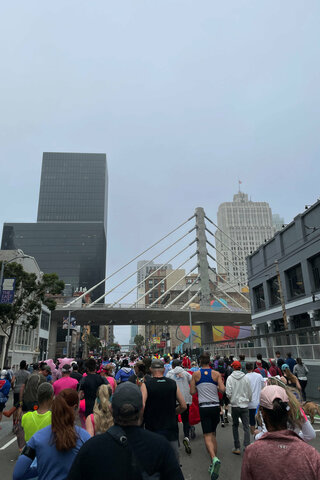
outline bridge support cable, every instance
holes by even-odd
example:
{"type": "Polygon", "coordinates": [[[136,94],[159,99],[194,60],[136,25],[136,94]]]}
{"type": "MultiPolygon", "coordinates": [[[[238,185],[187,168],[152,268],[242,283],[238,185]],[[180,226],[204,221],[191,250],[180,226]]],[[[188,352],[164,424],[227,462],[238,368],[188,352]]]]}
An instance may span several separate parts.
{"type": "MultiPolygon", "coordinates": [[[[238,286],[240,286],[242,285],[240,281],[239,283],[239,278],[234,275],[233,273],[229,272],[229,273],[235,280],[238,286]]],[[[224,266],[219,262],[217,261],[215,257],[213,257],[208,251],[208,254],[212,260],[214,260],[216,264],[222,267],[224,266]]],[[[214,247],[208,240],[207,242],[213,249],[214,247]]],[[[229,286],[232,286],[232,284],[227,282],[228,281],[224,280],[225,283],[228,283],[229,286]]],[[[242,296],[242,294],[239,287],[238,290],[240,295],[241,294],[242,296]]],[[[237,288],[235,285],[233,288],[237,288]]],[[[220,278],[223,278],[220,276],[219,274],[220,278]]]]}
{"type": "MultiPolygon", "coordinates": [[[[217,287],[217,291],[218,289],[221,293],[223,295],[227,296],[231,301],[237,305],[243,310],[247,313],[248,311],[244,306],[240,304],[230,295],[225,291],[217,287]]],[[[210,270],[218,276],[223,281],[225,280],[218,274],[209,266],[210,270]]],[[[226,305],[217,298],[216,299],[218,302],[219,300],[219,303],[224,305],[226,308],[226,305]]],[[[238,291],[234,292],[237,293],[238,293],[238,291]]]]}
{"type": "MultiPolygon", "coordinates": [[[[197,265],[195,265],[189,272],[184,275],[168,289],[162,294],[153,302],[149,305],[148,304],[147,308],[151,308],[153,306],[160,303],[158,302],[172,291],[171,290],[175,287],[184,279],[192,273],[197,267],[197,265]]],[[[185,263],[195,256],[196,254],[197,253],[193,254],[193,255],[177,268],[178,269],[185,263]]],[[[150,292],[149,291],[145,293],[147,294],[150,292]]],[[[142,296],[139,300],[142,298],[143,298],[142,296]]]]}
{"type": "MultiPolygon", "coordinates": [[[[217,253],[221,254],[224,258],[226,260],[231,263],[234,267],[238,268],[239,266],[234,263],[223,251],[218,250],[218,248],[212,244],[207,240],[207,243],[214,249],[215,249],[217,253]]],[[[215,235],[207,228],[206,227],[206,231],[212,235],[214,237],[216,241],[221,242],[223,246],[224,246],[234,255],[242,262],[243,260],[243,258],[234,252],[232,250],[228,245],[223,243],[221,240],[217,239],[215,235]]],[[[247,283],[243,281],[241,281],[241,284],[247,286],[247,283]]],[[[245,274],[246,274],[245,270],[242,268],[241,267],[241,272],[245,274]]]]}
{"type": "Polygon", "coordinates": [[[205,213],[203,207],[198,207],[195,211],[196,220],[197,236],[197,245],[198,267],[198,271],[200,276],[201,294],[200,304],[203,306],[209,306],[210,304],[211,294],[209,274],[209,266],[207,258],[208,253],[207,250],[206,245],[205,220],[205,213]]]}
{"type": "Polygon", "coordinates": [[[201,289],[199,289],[184,305],[179,309],[182,310],[189,306],[191,302],[192,303],[194,301],[201,291],[201,289]]]}
{"type": "Polygon", "coordinates": [[[108,276],[89,289],[84,293],[80,296],[75,298],[76,299],[63,306],[63,308],[69,308],[73,304],[81,299],[86,295],[91,292],[99,286],[128,266],[140,257],[160,243],[174,233],[191,220],[195,217],[195,213],[192,216],[183,222],[160,239],[135,257],[108,276]]]}
{"type": "MultiPolygon", "coordinates": [[[[220,275],[216,272],[215,272],[218,277],[219,275],[219,278],[237,293],[243,298],[250,304],[250,300],[244,295],[240,292],[238,288],[230,283],[220,275]]],[[[208,252],[208,256],[213,260],[216,262],[216,259],[209,253],[208,252]]],[[[219,290],[223,291],[222,289],[219,290]]],[[[212,270],[210,267],[209,268],[212,270]]]]}
{"type": "MultiPolygon", "coordinates": [[[[157,255],[151,260],[135,271],[128,276],[118,284],[110,290],[106,292],[100,297],[90,304],[86,307],[89,308],[93,306],[97,303],[115,290],[120,286],[139,272],[143,268],[164,253],[171,248],[188,235],[196,228],[194,226],[190,231],[185,234],[172,244],[157,255]]],[[[195,239],[177,254],[159,267],[155,270],[146,278],[137,285],[131,290],[126,293],[119,301],[124,298],[130,293],[142,284],[152,275],[161,269],[184,251],[188,249],[195,241],[195,239]]],[[[120,303],[117,300],[112,306],[116,303],[120,303]]]]}
{"type": "Polygon", "coordinates": [[[231,237],[227,234],[219,227],[209,218],[205,215],[205,218],[218,230],[224,235],[232,241],[232,243],[238,246],[240,250],[243,250],[243,247],[239,244],[231,237]]]}
{"type": "MultiPolygon", "coordinates": [[[[157,272],[163,268],[166,265],[180,255],[185,251],[194,243],[196,243],[194,239],[190,244],[185,247],[175,255],[168,260],[155,270],[153,271],[137,285],[136,285],[122,296],[121,298],[116,301],[111,305],[107,308],[112,308],[114,305],[119,304],[120,301],[126,297],[135,290],[136,290],[137,287],[141,285],[150,278],[157,272]]],[[[155,285],[147,292],[146,292],[144,296],[146,296],[146,295],[157,287],[157,285],[155,285]]],[[[115,289],[127,280],[122,281],[120,284],[113,288],[113,290],[115,289]]],[[[192,256],[187,259],[184,263],[185,263],[191,259],[195,254],[192,255],[192,256]]],[[[169,274],[162,280],[165,280],[171,274],[169,274]]]]}
{"type": "Polygon", "coordinates": [[[200,277],[200,275],[198,275],[194,281],[189,285],[174,299],[171,302],[164,306],[164,309],[166,309],[170,306],[172,305],[182,296],[188,291],[189,291],[192,286],[196,284],[200,277]]]}

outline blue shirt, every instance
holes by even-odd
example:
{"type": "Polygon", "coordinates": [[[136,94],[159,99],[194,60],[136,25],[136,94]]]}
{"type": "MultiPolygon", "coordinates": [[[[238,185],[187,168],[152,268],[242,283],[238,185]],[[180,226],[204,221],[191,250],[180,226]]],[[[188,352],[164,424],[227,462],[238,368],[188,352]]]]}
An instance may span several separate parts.
{"type": "MultiPolygon", "coordinates": [[[[34,434],[27,444],[36,451],[37,465],[36,472],[33,472],[32,477],[38,476],[39,480],[66,480],[70,469],[75,458],[82,445],[91,438],[89,433],[76,425],[75,427],[78,438],[77,439],[76,447],[71,450],[64,452],[58,451],[52,441],[52,433],[51,424],[34,434]]],[[[28,478],[31,472],[29,470],[32,460],[21,454],[16,464],[13,477],[14,480],[20,480],[28,478]]]]}
{"type": "Polygon", "coordinates": [[[285,361],[286,364],[288,364],[291,371],[293,374],[293,369],[296,363],[297,363],[295,359],[294,361],[294,359],[290,357],[291,358],[287,358],[285,361]]]}

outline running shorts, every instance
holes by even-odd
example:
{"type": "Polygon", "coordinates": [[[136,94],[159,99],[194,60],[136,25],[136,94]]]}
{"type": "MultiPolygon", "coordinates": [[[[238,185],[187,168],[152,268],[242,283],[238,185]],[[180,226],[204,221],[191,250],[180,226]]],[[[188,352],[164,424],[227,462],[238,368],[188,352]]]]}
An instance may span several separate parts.
{"type": "Polygon", "coordinates": [[[202,427],[203,434],[211,433],[215,433],[220,420],[220,407],[218,406],[215,406],[211,407],[199,407],[201,425],[202,427]]]}

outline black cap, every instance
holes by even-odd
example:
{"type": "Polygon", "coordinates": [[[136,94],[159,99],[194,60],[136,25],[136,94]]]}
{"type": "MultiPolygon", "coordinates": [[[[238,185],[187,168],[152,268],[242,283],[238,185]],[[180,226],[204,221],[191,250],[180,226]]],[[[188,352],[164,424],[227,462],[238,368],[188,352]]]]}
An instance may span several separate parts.
{"type": "Polygon", "coordinates": [[[120,413],[121,415],[121,408],[125,406],[125,405],[129,405],[133,407],[138,413],[142,408],[143,403],[142,400],[142,396],[141,392],[139,388],[136,384],[130,382],[126,382],[119,385],[112,396],[112,405],[113,413],[116,415],[120,413]]]}
{"type": "Polygon", "coordinates": [[[151,363],[151,367],[149,368],[156,369],[160,369],[164,368],[164,362],[160,360],[156,359],[153,359],[151,363]]]}

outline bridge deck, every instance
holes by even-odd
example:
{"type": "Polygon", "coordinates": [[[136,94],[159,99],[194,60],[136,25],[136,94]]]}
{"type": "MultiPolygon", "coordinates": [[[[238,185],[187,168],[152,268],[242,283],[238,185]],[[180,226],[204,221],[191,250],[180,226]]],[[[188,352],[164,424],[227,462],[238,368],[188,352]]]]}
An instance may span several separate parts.
{"type": "MultiPolygon", "coordinates": [[[[77,324],[83,325],[92,322],[99,325],[111,324],[118,325],[129,325],[133,324],[140,325],[155,324],[159,325],[163,324],[174,325],[189,325],[189,311],[176,309],[136,308],[109,308],[105,305],[91,308],[74,308],[71,313],[76,318],[77,324]]],[[[211,323],[212,325],[231,326],[246,326],[251,325],[251,314],[239,311],[216,311],[209,307],[201,307],[201,310],[192,310],[192,322],[194,325],[206,323],[211,323]]],[[[52,319],[56,321],[61,321],[63,317],[68,316],[68,310],[59,306],[56,310],[52,312],[52,319]]]]}

